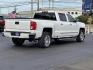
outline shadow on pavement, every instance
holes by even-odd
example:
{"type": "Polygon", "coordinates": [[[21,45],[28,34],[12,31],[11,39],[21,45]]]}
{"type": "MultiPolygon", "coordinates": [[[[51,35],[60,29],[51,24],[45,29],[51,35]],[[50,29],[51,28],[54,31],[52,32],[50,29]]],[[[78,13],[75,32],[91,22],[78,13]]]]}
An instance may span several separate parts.
{"type": "MultiPolygon", "coordinates": [[[[56,42],[54,41],[52,41],[51,46],[48,48],[58,47],[62,47],[63,45],[63,47],[67,45],[68,47],[68,45],[77,43],[79,43],[72,39],[66,39],[64,40],[60,40],[56,42]]],[[[47,48],[42,48],[38,47],[36,43],[33,42],[31,43],[27,41],[23,44],[25,45],[19,46],[12,45],[13,48],[17,48],[20,49],[18,48],[23,49],[21,48],[26,49],[37,49],[35,48],[40,49],[49,49],[47,48]]]]}

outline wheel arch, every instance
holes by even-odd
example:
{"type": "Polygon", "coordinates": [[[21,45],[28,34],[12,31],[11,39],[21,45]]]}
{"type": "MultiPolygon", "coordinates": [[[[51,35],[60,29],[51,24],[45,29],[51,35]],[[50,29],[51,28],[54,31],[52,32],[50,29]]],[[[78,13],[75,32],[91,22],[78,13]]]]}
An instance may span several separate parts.
{"type": "Polygon", "coordinates": [[[85,34],[85,28],[80,28],[79,33],[81,30],[84,31],[85,34]]]}
{"type": "Polygon", "coordinates": [[[49,32],[51,35],[52,37],[53,29],[51,28],[45,28],[44,27],[43,32],[49,32]]]}

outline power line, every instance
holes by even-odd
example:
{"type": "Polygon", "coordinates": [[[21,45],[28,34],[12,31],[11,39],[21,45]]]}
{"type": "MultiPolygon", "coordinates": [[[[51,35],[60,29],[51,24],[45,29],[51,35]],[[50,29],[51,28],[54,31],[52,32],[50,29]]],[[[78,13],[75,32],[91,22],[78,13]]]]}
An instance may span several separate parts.
{"type": "MultiPolygon", "coordinates": [[[[37,0],[37,2],[33,1],[33,0],[30,0],[30,1],[24,1],[24,2],[0,2],[0,8],[10,8],[10,7],[13,7],[15,8],[20,6],[23,6],[23,5],[30,5],[31,4],[31,12],[33,10],[33,4],[36,4],[37,5],[37,10],[39,10],[40,8],[41,1],[43,1],[42,4],[43,5],[47,3],[47,7],[49,5],[49,8],[50,8],[50,6],[51,6],[51,8],[54,7],[54,5],[59,3],[60,4],[60,3],[65,3],[66,4],[67,3],[68,4],[69,3],[69,4],[71,3],[72,4],[73,3],[81,4],[82,3],[82,1],[63,1],[61,0],[61,1],[58,1],[58,0],[57,1],[54,1],[54,0],[47,0],[46,2],[45,0],[37,0]],[[52,6],[51,5],[52,5],[52,6]]],[[[43,6],[42,7],[43,8],[43,6]]]]}

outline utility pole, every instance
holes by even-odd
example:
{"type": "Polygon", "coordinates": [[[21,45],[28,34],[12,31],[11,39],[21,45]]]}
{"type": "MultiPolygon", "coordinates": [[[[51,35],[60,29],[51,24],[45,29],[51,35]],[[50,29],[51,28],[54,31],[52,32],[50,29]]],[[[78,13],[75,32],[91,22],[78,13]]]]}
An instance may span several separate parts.
{"type": "Polygon", "coordinates": [[[52,9],[54,9],[54,0],[52,0],[52,9]]]}
{"type": "Polygon", "coordinates": [[[17,11],[17,7],[15,5],[14,10],[16,13],[17,11]]]}
{"type": "Polygon", "coordinates": [[[39,0],[38,0],[37,4],[37,8],[38,12],[40,7],[39,6],[39,0]]]}
{"type": "Polygon", "coordinates": [[[1,13],[1,7],[0,9],[0,15],[1,13]]]}
{"type": "Polygon", "coordinates": [[[31,0],[31,11],[33,11],[33,0],[31,0]]]}
{"type": "Polygon", "coordinates": [[[53,5],[54,1],[55,0],[49,0],[49,9],[51,9],[53,5]]]}
{"type": "Polygon", "coordinates": [[[49,8],[50,10],[50,6],[51,2],[50,4],[51,0],[49,0],[49,8]]]}
{"type": "Polygon", "coordinates": [[[43,8],[43,0],[42,1],[42,10],[43,8]]]}

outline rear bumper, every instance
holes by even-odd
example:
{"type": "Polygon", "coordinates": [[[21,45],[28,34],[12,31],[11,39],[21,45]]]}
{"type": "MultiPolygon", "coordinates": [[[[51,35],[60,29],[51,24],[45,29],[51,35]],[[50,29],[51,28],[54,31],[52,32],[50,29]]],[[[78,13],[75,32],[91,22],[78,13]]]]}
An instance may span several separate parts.
{"type": "Polygon", "coordinates": [[[30,39],[35,39],[36,34],[35,33],[31,34],[30,32],[18,32],[21,34],[19,36],[15,36],[11,34],[13,32],[5,31],[4,32],[4,36],[6,37],[13,38],[17,38],[30,39]]]}

